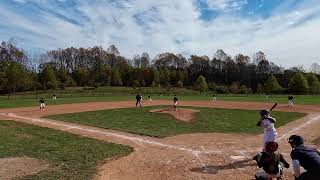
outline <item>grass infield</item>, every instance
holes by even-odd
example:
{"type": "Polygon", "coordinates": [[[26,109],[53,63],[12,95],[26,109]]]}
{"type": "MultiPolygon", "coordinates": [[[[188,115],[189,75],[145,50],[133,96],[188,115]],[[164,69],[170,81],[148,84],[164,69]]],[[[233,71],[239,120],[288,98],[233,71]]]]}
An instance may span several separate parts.
{"type": "Polygon", "coordinates": [[[49,169],[38,172],[40,173],[19,178],[20,179],[82,179],[92,179],[97,172],[98,166],[105,162],[107,158],[117,157],[126,155],[133,151],[133,149],[129,147],[110,143],[67,133],[60,131],[44,128],[34,126],[23,123],[10,121],[4,121],[0,120],[0,158],[9,157],[19,157],[26,156],[44,160],[50,163],[49,169]]]}
{"type": "MultiPolygon", "coordinates": [[[[170,115],[166,114],[151,113],[149,110],[165,106],[158,106],[154,107],[134,108],[105,110],[67,114],[47,116],[46,118],[64,121],[89,125],[104,128],[112,129],[139,134],[158,137],[164,137],[188,133],[212,133],[216,132],[225,133],[245,133],[256,134],[262,131],[255,124],[259,118],[259,114],[258,111],[252,110],[240,110],[220,109],[216,109],[201,107],[188,107],[192,109],[199,109],[199,111],[192,122],[184,122],[177,120],[170,115]]],[[[305,115],[304,113],[272,112],[272,116],[277,119],[276,127],[282,126],[305,115]]]]}

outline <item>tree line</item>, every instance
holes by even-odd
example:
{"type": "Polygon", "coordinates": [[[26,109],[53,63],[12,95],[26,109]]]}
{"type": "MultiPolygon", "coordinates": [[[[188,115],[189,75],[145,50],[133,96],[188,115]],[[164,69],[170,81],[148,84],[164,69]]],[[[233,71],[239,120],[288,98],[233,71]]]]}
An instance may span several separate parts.
{"type": "Polygon", "coordinates": [[[116,46],[112,45],[106,50],[99,46],[95,46],[91,48],[76,48],[72,47],[64,49],[50,50],[34,58],[30,58],[23,49],[18,48],[13,42],[2,42],[0,48],[0,91],[3,93],[8,93],[41,89],[62,89],[73,86],[88,86],[92,87],[107,86],[158,87],[181,87],[192,88],[201,91],[212,91],[218,93],[283,93],[306,94],[316,94],[320,93],[320,88],[319,77],[320,69],[318,64],[313,64],[314,73],[306,73],[302,68],[296,67],[286,69],[275,64],[267,59],[266,55],[262,51],[256,52],[252,58],[243,54],[239,54],[233,57],[227,54],[221,49],[217,50],[212,57],[193,55],[187,58],[180,54],[176,54],[167,52],[159,54],[152,59],[147,52],[140,55],[136,55],[131,59],[121,56],[116,46]],[[35,61],[40,63],[35,65],[35,61]]]}

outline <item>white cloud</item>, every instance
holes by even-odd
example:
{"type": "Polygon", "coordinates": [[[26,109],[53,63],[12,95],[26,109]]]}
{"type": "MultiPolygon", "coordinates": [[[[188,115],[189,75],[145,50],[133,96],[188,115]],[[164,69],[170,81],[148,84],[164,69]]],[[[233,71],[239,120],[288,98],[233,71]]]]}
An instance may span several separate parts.
{"type": "Polygon", "coordinates": [[[12,0],[18,3],[25,3],[27,1],[25,0],[12,0]]]}
{"type": "MultiPolygon", "coordinates": [[[[82,47],[101,45],[106,48],[112,43],[118,47],[121,54],[130,57],[138,53],[147,52],[154,56],[159,53],[167,51],[177,53],[207,55],[212,57],[215,51],[221,48],[231,55],[242,53],[250,55],[260,50],[265,52],[268,58],[278,64],[289,66],[304,64],[310,64],[317,61],[319,56],[317,49],[320,38],[317,31],[320,27],[320,18],[317,14],[320,10],[320,4],[316,3],[312,6],[307,5],[296,8],[290,11],[281,11],[277,10],[267,19],[252,16],[244,18],[235,16],[229,13],[222,13],[210,22],[200,19],[201,14],[194,0],[164,0],[160,1],[138,0],[119,0],[107,3],[103,1],[88,2],[84,1],[72,8],[60,9],[49,3],[39,2],[43,6],[70,19],[78,21],[80,25],[73,23],[46,11],[39,11],[39,20],[35,21],[29,17],[20,14],[9,8],[0,6],[0,26],[8,28],[0,30],[0,39],[4,40],[14,37],[22,40],[24,48],[28,49],[45,47],[46,49],[63,48],[71,46],[82,47]]],[[[217,6],[222,10],[241,7],[240,1],[232,5],[233,1],[214,1],[221,4],[217,6]],[[221,5],[225,2],[230,5],[221,5]]]]}
{"type": "Polygon", "coordinates": [[[226,11],[237,10],[241,9],[242,6],[248,3],[247,0],[206,0],[206,2],[209,8],[219,11],[226,11]]]}

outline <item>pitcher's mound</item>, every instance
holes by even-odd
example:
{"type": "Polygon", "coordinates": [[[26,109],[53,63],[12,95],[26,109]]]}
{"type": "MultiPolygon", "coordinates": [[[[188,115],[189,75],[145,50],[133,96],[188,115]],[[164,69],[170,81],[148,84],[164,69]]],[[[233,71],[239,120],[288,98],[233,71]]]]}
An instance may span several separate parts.
{"type": "Polygon", "coordinates": [[[11,179],[16,177],[20,177],[36,173],[45,169],[48,168],[49,164],[44,161],[32,158],[24,157],[15,157],[13,158],[0,158],[0,179],[11,179]]]}
{"type": "Polygon", "coordinates": [[[200,112],[200,110],[188,109],[185,108],[177,109],[177,111],[174,111],[174,110],[170,108],[165,108],[167,109],[156,109],[150,110],[150,112],[159,113],[164,113],[172,115],[172,116],[178,120],[180,120],[186,122],[190,122],[193,118],[196,113],[200,112]]]}

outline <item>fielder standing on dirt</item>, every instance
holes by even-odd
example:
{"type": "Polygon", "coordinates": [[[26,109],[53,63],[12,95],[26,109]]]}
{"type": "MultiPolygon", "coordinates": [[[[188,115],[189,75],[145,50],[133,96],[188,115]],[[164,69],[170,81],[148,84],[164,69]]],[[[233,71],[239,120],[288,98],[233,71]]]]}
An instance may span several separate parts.
{"type": "Polygon", "coordinates": [[[289,95],[288,98],[288,106],[291,107],[293,106],[293,101],[294,97],[291,95],[289,95]]]}
{"type": "Polygon", "coordinates": [[[177,107],[178,99],[175,94],[173,101],[173,110],[176,111],[177,111],[177,107]]]}
{"type": "Polygon", "coordinates": [[[39,100],[40,106],[40,110],[44,110],[45,106],[45,102],[44,98],[42,98],[39,100]]]}
{"type": "Polygon", "coordinates": [[[213,94],[213,100],[212,98],[213,102],[214,102],[218,101],[217,100],[216,96],[217,95],[213,94]]]}
{"type": "Polygon", "coordinates": [[[260,119],[257,123],[257,126],[261,126],[263,129],[264,133],[263,137],[263,141],[262,148],[264,152],[265,150],[266,141],[267,142],[274,142],[276,141],[277,133],[276,128],[275,130],[274,124],[276,121],[276,119],[272,117],[269,116],[269,111],[267,110],[262,110],[260,111],[261,121],[260,119]]]}
{"type": "Polygon", "coordinates": [[[138,104],[141,108],[142,106],[141,102],[142,100],[142,96],[140,94],[140,93],[136,95],[136,107],[138,107],[138,104]]]}

